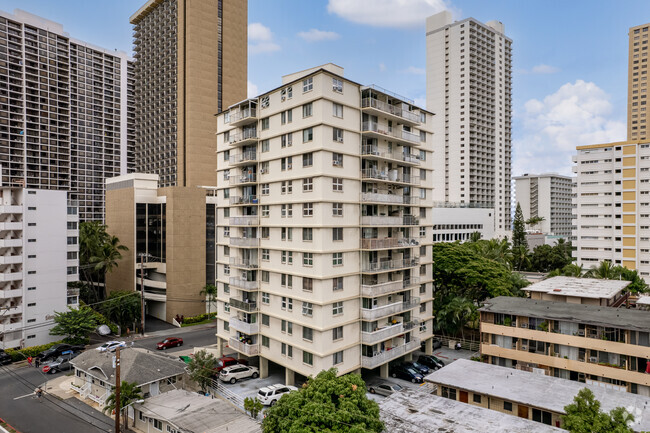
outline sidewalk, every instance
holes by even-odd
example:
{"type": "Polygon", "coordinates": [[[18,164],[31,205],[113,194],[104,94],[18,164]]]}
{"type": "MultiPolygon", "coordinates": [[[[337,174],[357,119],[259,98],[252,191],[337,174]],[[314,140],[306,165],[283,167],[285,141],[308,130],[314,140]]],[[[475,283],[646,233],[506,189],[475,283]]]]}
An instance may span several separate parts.
{"type": "MultiPolygon", "coordinates": [[[[203,330],[213,328],[217,329],[215,323],[210,323],[208,324],[198,325],[194,326],[190,326],[179,328],[175,328],[173,332],[175,334],[185,334],[190,332],[203,330]]],[[[144,339],[156,336],[168,336],[171,332],[168,330],[160,330],[162,331],[149,332],[145,332],[144,337],[140,334],[132,334],[131,337],[127,338],[128,341],[133,340],[137,340],[144,339]]]]}

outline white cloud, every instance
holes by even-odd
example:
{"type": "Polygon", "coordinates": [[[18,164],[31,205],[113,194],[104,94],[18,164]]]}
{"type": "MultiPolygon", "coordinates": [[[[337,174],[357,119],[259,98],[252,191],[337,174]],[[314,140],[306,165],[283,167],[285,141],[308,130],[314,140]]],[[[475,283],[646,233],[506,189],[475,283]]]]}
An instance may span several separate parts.
{"type": "Polygon", "coordinates": [[[327,8],[328,12],[337,15],[345,19],[356,23],[381,27],[391,27],[402,28],[424,26],[426,17],[451,8],[447,0],[333,0],[329,0],[327,8]]]}
{"type": "Polygon", "coordinates": [[[299,32],[298,36],[305,40],[309,42],[313,42],[331,40],[335,40],[340,38],[340,35],[338,33],[331,31],[325,31],[311,28],[309,31],[303,32],[299,32]]]}
{"type": "Polygon", "coordinates": [[[400,72],[404,73],[418,75],[422,75],[426,72],[424,68],[420,68],[412,66],[410,66],[400,72]]]}
{"type": "Polygon", "coordinates": [[[379,70],[382,72],[386,70],[386,65],[384,63],[380,63],[379,66],[379,70]]]}
{"type": "Polygon", "coordinates": [[[247,81],[247,96],[248,98],[252,98],[258,96],[259,94],[257,85],[249,81],[247,81]]]}
{"type": "Polygon", "coordinates": [[[546,96],[543,100],[531,99],[525,103],[523,113],[517,116],[521,124],[519,136],[513,142],[513,175],[520,175],[524,173],[556,172],[571,175],[572,159],[576,146],[625,140],[626,132],[626,124],[612,113],[612,106],[609,100],[609,95],[592,82],[579,81],[565,84],[554,93],[546,96]]]}
{"type": "Polygon", "coordinates": [[[248,25],[248,36],[249,44],[248,49],[251,54],[265,53],[277,51],[281,49],[279,45],[273,41],[273,34],[269,28],[260,23],[252,23],[248,25]]]}

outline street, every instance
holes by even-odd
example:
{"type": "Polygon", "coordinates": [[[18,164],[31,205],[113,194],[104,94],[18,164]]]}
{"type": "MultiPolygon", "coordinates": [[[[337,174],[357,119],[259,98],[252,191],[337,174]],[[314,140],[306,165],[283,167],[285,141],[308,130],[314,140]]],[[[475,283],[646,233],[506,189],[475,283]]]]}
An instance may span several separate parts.
{"type": "Polygon", "coordinates": [[[206,328],[204,325],[196,328],[192,327],[176,328],[165,331],[156,331],[154,335],[143,338],[135,337],[135,343],[137,347],[145,348],[150,350],[157,351],[156,344],[168,337],[179,337],[183,339],[183,346],[166,349],[164,352],[177,352],[183,350],[187,350],[199,346],[208,346],[216,343],[215,329],[213,324],[206,328]]]}

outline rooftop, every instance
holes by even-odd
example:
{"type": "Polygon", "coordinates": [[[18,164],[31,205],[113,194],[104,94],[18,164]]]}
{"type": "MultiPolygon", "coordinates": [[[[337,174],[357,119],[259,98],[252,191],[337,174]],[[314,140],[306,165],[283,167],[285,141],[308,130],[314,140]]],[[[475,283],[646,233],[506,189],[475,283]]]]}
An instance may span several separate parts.
{"type": "Polygon", "coordinates": [[[650,305],[650,296],[646,295],[640,295],[636,302],[637,305],[650,305]]]}
{"type": "Polygon", "coordinates": [[[540,292],[555,295],[585,298],[606,299],[610,299],[614,297],[627,287],[631,282],[624,280],[614,280],[557,276],[536,283],[526,287],[522,290],[533,292],[540,292]]]}
{"type": "Polygon", "coordinates": [[[574,381],[473,361],[460,359],[425,377],[425,381],[491,396],[551,411],[557,413],[564,413],[564,407],[573,402],[573,398],[583,388],[589,388],[594,394],[596,399],[601,402],[601,409],[607,412],[617,407],[624,407],[635,416],[635,422],[631,427],[636,431],[650,431],[650,398],[625,392],[608,389],[604,386],[590,385],[574,381]]]}
{"type": "Polygon", "coordinates": [[[647,311],[631,310],[571,303],[548,301],[514,297],[499,297],[486,300],[484,306],[479,311],[532,317],[553,320],[571,322],[578,322],[594,326],[616,327],[618,328],[646,332],[650,331],[650,315],[647,311]]]}
{"type": "Polygon", "coordinates": [[[145,416],[161,420],[165,420],[184,432],[223,433],[228,432],[249,433],[258,433],[262,431],[260,425],[247,415],[237,409],[228,402],[219,398],[211,398],[184,390],[173,390],[147,399],[145,403],[136,405],[136,409],[142,411],[145,416]]]}
{"type": "Polygon", "coordinates": [[[536,433],[552,433],[565,431],[558,428],[480,407],[440,397],[414,389],[405,389],[404,391],[395,393],[379,403],[381,420],[385,423],[387,432],[395,433],[430,432],[460,433],[479,432],[519,433],[523,432],[536,433]]]}

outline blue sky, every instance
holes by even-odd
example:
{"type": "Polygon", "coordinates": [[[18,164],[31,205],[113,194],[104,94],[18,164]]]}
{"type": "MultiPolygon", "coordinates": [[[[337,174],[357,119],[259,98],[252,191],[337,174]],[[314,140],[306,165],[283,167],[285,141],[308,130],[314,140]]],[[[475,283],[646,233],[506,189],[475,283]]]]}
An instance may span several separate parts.
{"type": "MultiPolygon", "coordinates": [[[[344,66],[347,78],[366,84],[376,84],[425,104],[425,51],[424,18],[444,8],[452,10],[457,19],[473,17],[483,22],[496,19],[504,23],[507,35],[513,40],[513,176],[528,172],[555,171],[570,175],[572,151],[579,145],[625,139],[628,28],[650,21],[650,0],[571,0],[249,0],[249,89],[260,92],[279,85],[281,75],[329,62],[344,66]]],[[[82,1],[78,0],[0,0],[0,9],[10,12],[19,8],[61,23],[71,36],[108,48],[116,48],[130,53],[133,33],[127,19],[145,0],[82,1]]]]}

